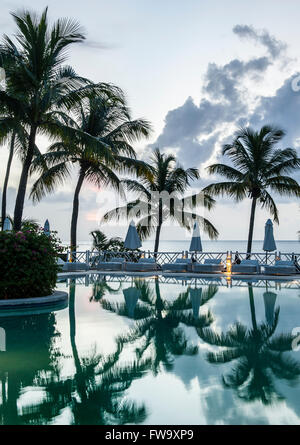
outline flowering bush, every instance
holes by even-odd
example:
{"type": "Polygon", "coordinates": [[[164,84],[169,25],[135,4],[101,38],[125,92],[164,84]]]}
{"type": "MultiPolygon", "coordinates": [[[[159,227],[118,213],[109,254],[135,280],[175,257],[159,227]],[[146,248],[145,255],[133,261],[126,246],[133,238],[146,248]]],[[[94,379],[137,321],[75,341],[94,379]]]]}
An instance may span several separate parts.
{"type": "Polygon", "coordinates": [[[50,237],[44,233],[42,229],[37,230],[29,228],[25,230],[17,232],[0,232],[0,299],[26,298],[47,296],[52,293],[56,285],[57,273],[59,269],[57,265],[56,259],[58,255],[62,250],[56,237],[52,232],[50,237]]]}

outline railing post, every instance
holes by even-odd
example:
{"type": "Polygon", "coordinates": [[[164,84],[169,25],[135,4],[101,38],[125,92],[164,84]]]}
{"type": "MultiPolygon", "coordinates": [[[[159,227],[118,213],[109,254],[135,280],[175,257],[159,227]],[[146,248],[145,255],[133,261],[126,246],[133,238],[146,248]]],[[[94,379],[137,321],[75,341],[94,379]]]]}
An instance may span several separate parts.
{"type": "Polygon", "coordinates": [[[88,249],[86,252],[86,263],[89,267],[90,263],[90,252],[88,249]]]}

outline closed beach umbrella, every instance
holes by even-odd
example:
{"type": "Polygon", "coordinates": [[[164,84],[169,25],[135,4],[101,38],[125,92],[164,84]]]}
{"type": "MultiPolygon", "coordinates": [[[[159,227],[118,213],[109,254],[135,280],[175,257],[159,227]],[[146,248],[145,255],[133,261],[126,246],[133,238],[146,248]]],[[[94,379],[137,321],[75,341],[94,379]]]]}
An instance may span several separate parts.
{"type": "Polygon", "coordinates": [[[191,300],[193,314],[195,318],[198,318],[199,316],[199,310],[201,305],[202,293],[202,288],[193,288],[195,289],[190,288],[189,291],[190,300],[191,300]]]}
{"type": "Polygon", "coordinates": [[[50,236],[50,225],[48,219],[45,221],[44,228],[44,230],[43,228],[45,234],[48,236],[50,236]]]}
{"type": "Polygon", "coordinates": [[[277,295],[273,292],[266,291],[263,295],[265,308],[265,317],[267,322],[269,326],[272,326],[274,322],[274,312],[277,295]]]}
{"type": "Polygon", "coordinates": [[[267,261],[267,252],[271,252],[276,250],[276,246],[274,238],[273,229],[273,224],[271,220],[269,219],[268,219],[265,225],[265,234],[263,246],[263,250],[266,252],[266,263],[267,261]]]}
{"type": "Polygon", "coordinates": [[[274,238],[273,229],[273,224],[271,220],[269,219],[268,219],[265,225],[265,234],[263,246],[263,250],[267,252],[271,252],[276,250],[276,246],[274,238]]]}
{"type": "Polygon", "coordinates": [[[12,225],[9,219],[10,218],[5,218],[3,227],[3,231],[11,231],[12,229],[12,225]]]}
{"type": "Polygon", "coordinates": [[[123,293],[128,314],[129,318],[134,318],[134,313],[137,302],[140,296],[140,290],[135,287],[131,287],[126,289],[125,290],[124,288],[123,293]]]}
{"type": "Polygon", "coordinates": [[[138,249],[142,245],[138,234],[137,231],[134,221],[131,221],[130,225],[129,226],[125,240],[124,245],[125,248],[133,250],[138,249]]]}
{"type": "Polygon", "coordinates": [[[191,252],[202,252],[202,245],[201,241],[199,225],[197,221],[194,223],[193,232],[193,233],[189,250],[191,252]]]}

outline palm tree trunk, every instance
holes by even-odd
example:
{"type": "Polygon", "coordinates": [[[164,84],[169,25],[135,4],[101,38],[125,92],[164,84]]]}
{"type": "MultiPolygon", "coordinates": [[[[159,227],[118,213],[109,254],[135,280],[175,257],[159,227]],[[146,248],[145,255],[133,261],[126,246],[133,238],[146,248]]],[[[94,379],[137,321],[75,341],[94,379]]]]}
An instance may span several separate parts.
{"type": "Polygon", "coordinates": [[[6,219],[6,210],[7,194],[7,190],[10,173],[11,167],[14,151],[15,133],[13,133],[11,140],[9,155],[8,159],[7,164],[4,182],[2,196],[2,209],[1,214],[2,228],[3,228],[5,217],[6,219]]]}
{"type": "Polygon", "coordinates": [[[33,157],[34,153],[35,141],[37,129],[36,126],[32,126],[30,132],[27,153],[23,165],[18,191],[16,199],[14,214],[14,230],[21,230],[22,219],[26,190],[29,172],[33,157]]]}
{"type": "Polygon", "coordinates": [[[154,249],[155,255],[158,251],[160,237],[161,227],[163,225],[158,225],[156,229],[155,245],[154,249]]]}
{"type": "Polygon", "coordinates": [[[73,206],[71,224],[70,242],[71,258],[73,258],[72,256],[73,252],[76,252],[77,244],[77,225],[79,209],[79,194],[84,180],[85,174],[84,170],[82,169],[81,168],[80,172],[74,195],[73,202],[73,206]]]}
{"type": "Polygon", "coordinates": [[[161,229],[163,221],[162,218],[162,201],[160,197],[159,202],[159,206],[158,213],[159,211],[158,218],[158,225],[156,229],[156,233],[154,250],[155,256],[156,258],[156,254],[158,251],[160,236],[161,229]]]}
{"type": "MultiPolygon", "coordinates": [[[[251,212],[249,229],[248,240],[247,250],[247,254],[251,254],[252,246],[253,233],[256,205],[257,198],[255,197],[252,198],[251,212]]],[[[247,255],[247,258],[250,258],[250,255],[247,255]]]]}

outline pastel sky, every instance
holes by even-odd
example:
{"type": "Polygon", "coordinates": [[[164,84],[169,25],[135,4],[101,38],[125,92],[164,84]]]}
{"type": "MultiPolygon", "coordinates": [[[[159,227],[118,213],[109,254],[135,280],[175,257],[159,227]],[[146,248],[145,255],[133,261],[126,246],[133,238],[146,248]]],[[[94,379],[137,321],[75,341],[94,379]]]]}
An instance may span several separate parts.
{"type": "MultiPolygon", "coordinates": [[[[142,141],[136,147],[140,156],[146,159],[154,146],[158,146],[163,150],[175,152],[184,167],[199,167],[202,180],[193,186],[197,189],[217,178],[208,177],[204,167],[217,160],[221,160],[220,149],[223,143],[229,141],[237,126],[248,124],[258,128],[265,123],[279,124],[288,132],[281,147],[291,146],[300,150],[300,92],[293,90],[292,83],[299,73],[300,3],[294,0],[205,0],[117,0],[103,1],[38,0],[6,1],[0,2],[0,34],[13,34],[15,27],[9,12],[27,8],[38,12],[48,5],[50,20],[66,16],[79,20],[87,34],[87,42],[73,47],[68,62],[78,73],[95,81],[107,81],[115,83],[125,91],[134,117],[144,117],[151,121],[154,129],[151,139],[142,141]]],[[[49,218],[52,229],[58,230],[61,239],[68,240],[72,197],[76,176],[74,171],[73,182],[66,184],[35,207],[27,200],[24,215],[35,218],[42,223],[49,218]]],[[[236,204],[228,199],[219,199],[216,208],[206,215],[220,231],[220,239],[246,239],[248,230],[250,201],[236,204]]],[[[81,198],[78,234],[79,241],[88,240],[90,231],[98,227],[99,216],[118,202],[111,191],[99,190],[85,183],[81,198]]],[[[280,226],[276,228],[276,237],[283,240],[294,239],[300,227],[299,204],[293,200],[276,197],[280,214],[280,226]]],[[[20,164],[17,157],[14,161],[9,190],[9,213],[13,213],[14,200],[20,172],[20,164]]],[[[262,240],[264,223],[268,217],[267,213],[258,209],[254,237],[262,240]]],[[[175,227],[166,227],[161,236],[170,239],[180,239],[186,237],[185,231],[175,227]]],[[[124,235],[126,228],[125,222],[121,225],[102,226],[108,235],[124,235]]],[[[8,151],[5,146],[0,151],[0,188],[3,181],[8,151]]],[[[40,149],[46,150],[48,141],[39,137],[40,149]]]]}

